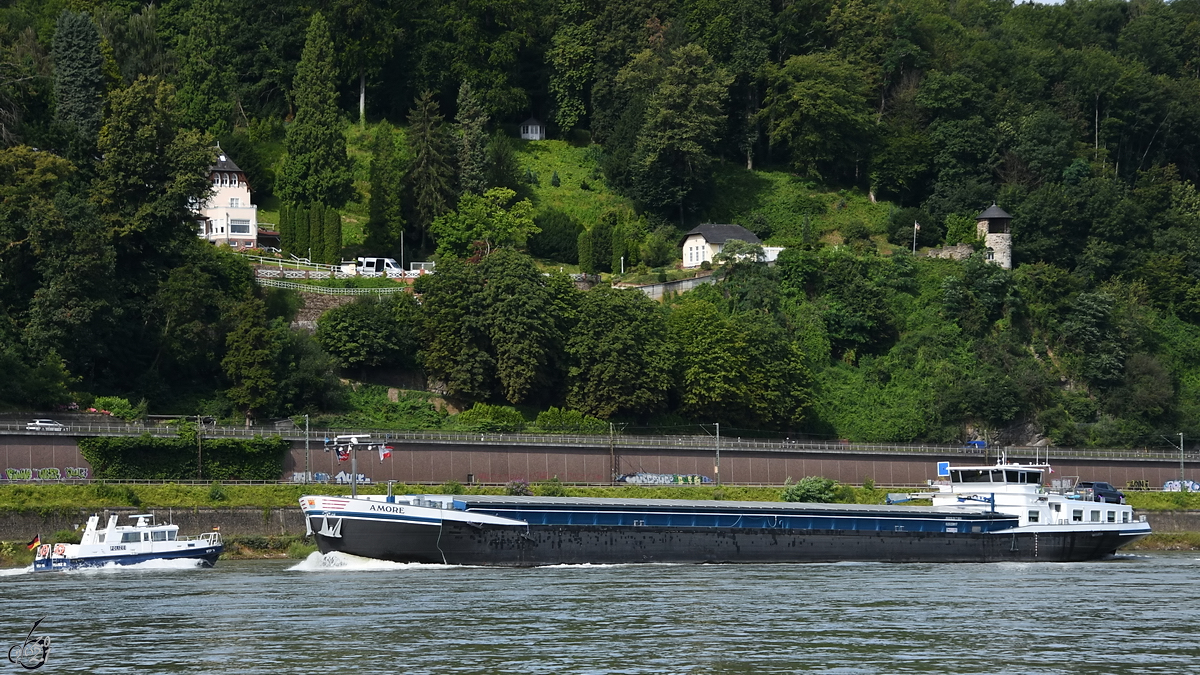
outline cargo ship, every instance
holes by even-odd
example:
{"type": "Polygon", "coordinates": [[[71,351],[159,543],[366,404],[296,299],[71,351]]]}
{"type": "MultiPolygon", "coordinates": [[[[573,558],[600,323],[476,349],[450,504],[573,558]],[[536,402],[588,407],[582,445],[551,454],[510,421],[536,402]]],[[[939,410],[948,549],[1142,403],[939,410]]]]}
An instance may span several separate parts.
{"type": "Polygon", "coordinates": [[[931,481],[926,492],[890,496],[899,499],[927,498],[933,505],[885,504],[881,505],[645,499],[423,494],[344,497],[309,495],[300,498],[308,529],[322,553],[337,551],[364,557],[398,562],[520,567],[563,564],[686,563],[762,563],[851,561],[916,562],[1086,561],[1112,556],[1118,549],[1151,533],[1149,524],[1126,504],[1086,501],[1087,494],[1045,484],[1049,466],[1009,464],[952,468],[941,462],[938,481],[931,481]]]}

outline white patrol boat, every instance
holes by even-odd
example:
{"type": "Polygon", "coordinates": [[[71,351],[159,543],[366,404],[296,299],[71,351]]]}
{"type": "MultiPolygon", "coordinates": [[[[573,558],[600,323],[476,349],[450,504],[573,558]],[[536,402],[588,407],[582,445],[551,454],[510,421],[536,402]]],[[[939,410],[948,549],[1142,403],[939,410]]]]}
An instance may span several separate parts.
{"type": "Polygon", "coordinates": [[[112,514],[105,529],[98,529],[99,515],[89,517],[80,544],[42,544],[38,547],[34,563],[34,571],[64,570],[113,564],[126,565],[161,559],[197,559],[206,567],[212,567],[223,550],[221,535],[215,531],[195,536],[179,537],[177,524],[155,525],[153,514],[137,514],[128,517],[134,520],[134,525],[117,526],[118,516],[112,514]]]}

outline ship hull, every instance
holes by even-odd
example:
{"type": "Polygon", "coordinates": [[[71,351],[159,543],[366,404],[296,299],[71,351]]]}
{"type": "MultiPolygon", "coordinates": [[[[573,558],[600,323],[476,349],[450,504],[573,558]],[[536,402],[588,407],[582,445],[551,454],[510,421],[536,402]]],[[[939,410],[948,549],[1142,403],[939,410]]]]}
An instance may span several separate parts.
{"type": "Polygon", "coordinates": [[[1139,531],[1103,531],[1023,532],[1019,530],[977,533],[781,529],[771,528],[709,528],[569,525],[534,525],[519,527],[447,521],[427,524],[343,517],[338,537],[314,534],[321,553],[337,551],[365,557],[398,562],[517,567],[565,564],[688,563],[770,563],[860,561],[909,563],[914,562],[1074,562],[1104,558],[1145,535],[1139,531]]]}
{"type": "Polygon", "coordinates": [[[190,549],[173,552],[160,552],[107,556],[67,557],[37,558],[34,563],[34,571],[55,571],[102,567],[109,565],[132,565],[155,560],[181,560],[196,559],[205,567],[213,567],[223,551],[223,546],[215,546],[200,550],[190,549]]]}

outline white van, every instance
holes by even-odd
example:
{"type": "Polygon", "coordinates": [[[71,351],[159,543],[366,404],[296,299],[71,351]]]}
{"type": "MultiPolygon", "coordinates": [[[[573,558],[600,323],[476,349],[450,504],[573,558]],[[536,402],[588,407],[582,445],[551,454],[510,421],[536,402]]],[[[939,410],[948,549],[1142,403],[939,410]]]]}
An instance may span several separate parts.
{"type": "Polygon", "coordinates": [[[340,266],[340,271],[345,274],[356,274],[362,276],[378,276],[399,277],[403,276],[403,271],[395,259],[389,258],[360,257],[352,261],[343,261],[340,266]]]}

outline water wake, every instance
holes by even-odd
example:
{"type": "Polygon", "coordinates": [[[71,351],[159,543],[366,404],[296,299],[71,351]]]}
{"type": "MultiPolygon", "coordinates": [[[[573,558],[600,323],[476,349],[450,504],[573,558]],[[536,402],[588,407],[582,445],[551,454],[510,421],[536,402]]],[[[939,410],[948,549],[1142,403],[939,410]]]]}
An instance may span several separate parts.
{"type": "Polygon", "coordinates": [[[399,563],[362,557],[340,552],[332,552],[325,554],[313,552],[304,560],[289,568],[290,571],[303,571],[307,572],[336,570],[341,571],[377,571],[451,569],[455,566],[440,564],[412,563],[399,563]]]}

